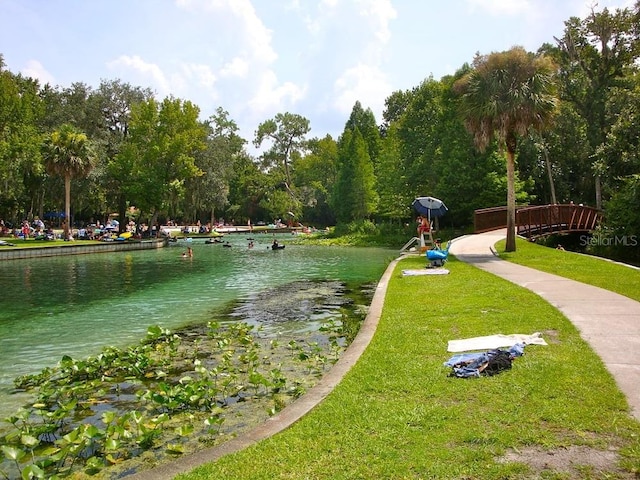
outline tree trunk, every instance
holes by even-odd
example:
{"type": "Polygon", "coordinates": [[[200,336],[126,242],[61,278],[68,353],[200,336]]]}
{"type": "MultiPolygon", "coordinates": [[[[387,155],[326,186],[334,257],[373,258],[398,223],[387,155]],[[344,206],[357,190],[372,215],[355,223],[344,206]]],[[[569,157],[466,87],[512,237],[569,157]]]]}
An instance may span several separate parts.
{"type": "Polygon", "coordinates": [[[506,224],[507,228],[506,243],[505,252],[516,252],[515,233],[515,150],[508,147],[507,152],[506,168],[507,172],[507,220],[506,224]]]}
{"type": "Polygon", "coordinates": [[[551,164],[549,159],[548,152],[545,145],[544,150],[545,160],[547,172],[549,180],[550,187],[551,193],[552,204],[556,205],[557,201],[554,182],[552,172],[551,164]]]}
{"type": "Polygon", "coordinates": [[[119,223],[118,233],[122,233],[126,231],[128,220],[126,213],[127,213],[126,202],[124,195],[120,194],[118,199],[118,203],[119,223]]]}
{"type": "Polygon", "coordinates": [[[595,192],[596,208],[599,210],[603,209],[602,208],[602,202],[601,181],[601,176],[598,174],[595,179],[595,192]]]}
{"type": "Polygon", "coordinates": [[[69,239],[70,224],[71,220],[70,213],[70,191],[71,179],[70,175],[66,175],[64,180],[65,192],[65,212],[64,235],[64,241],[69,239]]]}

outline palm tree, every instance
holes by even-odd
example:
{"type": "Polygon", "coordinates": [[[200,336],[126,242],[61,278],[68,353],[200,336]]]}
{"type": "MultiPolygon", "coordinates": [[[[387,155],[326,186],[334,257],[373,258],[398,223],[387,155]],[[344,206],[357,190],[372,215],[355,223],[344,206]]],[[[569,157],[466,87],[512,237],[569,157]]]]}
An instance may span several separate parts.
{"type": "Polygon", "coordinates": [[[554,65],[549,57],[534,55],[517,46],[507,51],[483,56],[478,55],[474,60],[472,69],[455,83],[454,88],[460,96],[461,113],[467,130],[473,135],[475,146],[483,152],[496,137],[501,149],[506,149],[507,183],[507,228],[506,251],[511,252],[516,250],[515,239],[515,158],[518,137],[526,135],[529,130],[541,131],[549,125],[556,107],[555,86],[553,80],[554,65]]]}
{"type": "Polygon", "coordinates": [[[65,210],[64,239],[69,238],[70,224],[70,191],[71,179],[75,177],[86,177],[93,168],[95,163],[95,157],[87,136],[70,125],[64,124],[57,130],[51,133],[45,142],[44,151],[44,156],[46,169],[49,174],[64,177],[65,195],[65,210]]]}

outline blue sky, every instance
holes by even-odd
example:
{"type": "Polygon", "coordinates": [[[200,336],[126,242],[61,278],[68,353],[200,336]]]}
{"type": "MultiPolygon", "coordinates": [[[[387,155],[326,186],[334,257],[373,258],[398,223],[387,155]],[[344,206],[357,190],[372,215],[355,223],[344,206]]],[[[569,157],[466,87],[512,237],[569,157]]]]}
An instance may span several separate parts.
{"type": "Polygon", "coordinates": [[[136,86],[150,87],[160,99],[170,95],[195,102],[206,120],[220,105],[240,127],[240,134],[250,142],[259,123],[287,110],[307,117],[311,124],[311,136],[340,135],[356,100],[372,110],[380,124],[385,100],[393,91],[411,89],[430,76],[439,79],[473,60],[475,52],[485,54],[520,45],[531,51],[563,34],[564,22],[574,15],[584,19],[594,4],[596,11],[633,6],[633,0],[525,0],[108,0],[0,0],[0,51],[9,70],[37,78],[42,82],[67,87],[78,81],[96,88],[102,79],[118,79],[136,86]]]}

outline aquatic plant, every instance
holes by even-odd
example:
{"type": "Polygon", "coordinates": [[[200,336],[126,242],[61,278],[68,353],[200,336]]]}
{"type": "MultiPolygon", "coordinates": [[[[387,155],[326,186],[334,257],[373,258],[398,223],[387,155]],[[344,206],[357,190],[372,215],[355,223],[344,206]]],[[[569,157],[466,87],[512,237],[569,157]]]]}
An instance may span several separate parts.
{"type": "Polygon", "coordinates": [[[214,437],[220,434],[230,404],[270,398],[268,414],[273,415],[304,393],[308,385],[303,372],[316,379],[328,365],[336,360],[342,322],[331,321],[321,327],[325,340],[283,343],[262,339],[254,327],[242,322],[230,323],[210,322],[196,340],[157,326],[148,327],[146,339],[128,348],[106,347],[97,356],[80,359],[64,356],[56,367],[43,369],[40,373],[15,378],[16,389],[33,393],[33,401],[6,419],[10,427],[0,438],[0,476],[7,478],[56,478],[81,471],[92,475],[106,468],[122,464],[148,450],[162,445],[166,455],[184,454],[193,438],[214,437]],[[288,365],[286,373],[281,362],[291,350],[301,367],[288,365]]]}

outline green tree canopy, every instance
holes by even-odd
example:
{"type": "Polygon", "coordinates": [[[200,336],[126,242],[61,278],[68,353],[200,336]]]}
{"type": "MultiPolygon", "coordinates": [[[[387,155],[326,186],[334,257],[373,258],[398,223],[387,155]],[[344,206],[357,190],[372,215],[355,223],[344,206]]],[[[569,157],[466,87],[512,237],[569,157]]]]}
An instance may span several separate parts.
{"type": "Polygon", "coordinates": [[[380,132],[374,114],[370,108],[364,109],[359,101],[356,101],[349,118],[346,123],[345,129],[355,130],[356,127],[360,132],[366,144],[369,156],[374,165],[377,163],[381,146],[380,143],[380,132]]]}
{"type": "Polygon", "coordinates": [[[198,119],[199,109],[190,102],[167,97],[160,105],[153,99],[133,105],[128,138],[111,168],[127,183],[121,185],[129,203],[152,215],[152,222],[161,211],[170,216],[176,216],[176,209],[184,196],[184,185],[186,180],[202,174],[195,162],[195,155],[206,147],[207,128],[198,119]]]}
{"type": "Polygon", "coordinates": [[[606,141],[606,137],[615,118],[620,112],[612,112],[606,107],[613,89],[625,86],[627,73],[637,68],[636,61],[640,53],[640,29],[638,29],[638,20],[640,13],[640,2],[636,2],[635,12],[629,9],[617,9],[612,13],[606,8],[599,12],[593,11],[583,20],[573,16],[566,22],[563,36],[556,39],[557,46],[545,45],[542,50],[553,56],[559,68],[558,73],[560,98],[571,103],[584,121],[591,159],[591,174],[595,180],[594,185],[596,208],[602,208],[601,178],[604,174],[607,182],[606,170],[601,163],[594,162],[596,152],[606,141]],[[607,112],[613,113],[613,119],[607,112]]]}
{"type": "Polygon", "coordinates": [[[375,188],[376,181],[372,162],[368,153],[367,145],[358,128],[353,129],[346,128],[339,142],[338,156],[338,175],[332,201],[334,210],[339,224],[368,219],[376,211],[379,198],[375,188]]]}
{"type": "Polygon", "coordinates": [[[245,140],[238,135],[238,126],[229,116],[228,112],[218,107],[215,114],[210,117],[207,123],[207,129],[206,148],[196,153],[195,164],[203,174],[192,177],[186,181],[187,203],[193,210],[189,217],[195,219],[200,213],[208,212],[212,223],[214,222],[215,210],[223,208],[228,203],[229,187],[229,182],[235,174],[235,166],[239,157],[246,155],[244,151],[245,140]]]}
{"type": "Polygon", "coordinates": [[[301,185],[298,189],[298,194],[301,200],[301,211],[294,211],[297,218],[303,217],[308,223],[326,226],[334,224],[335,218],[330,207],[330,198],[336,181],[337,171],[338,148],[336,142],[329,134],[323,138],[309,140],[308,145],[309,153],[303,157],[295,160],[294,179],[296,185],[301,185]]]}
{"type": "Polygon", "coordinates": [[[475,58],[472,70],[456,82],[456,89],[461,96],[461,113],[466,127],[473,136],[476,146],[481,150],[486,149],[494,138],[506,149],[507,171],[507,234],[506,251],[515,251],[515,160],[518,138],[524,136],[531,130],[541,130],[548,126],[556,107],[555,88],[553,82],[554,65],[549,57],[532,55],[520,47],[515,47],[510,50],[483,56],[479,55],[475,58]]]}
{"type": "Polygon", "coordinates": [[[287,188],[292,189],[290,166],[292,152],[298,152],[305,147],[305,136],[310,132],[309,120],[297,114],[287,113],[278,113],[274,118],[261,123],[255,133],[254,144],[256,148],[260,147],[266,139],[270,139],[272,143],[271,147],[263,156],[264,166],[269,170],[274,164],[281,165],[284,171],[287,188]]]}
{"type": "Polygon", "coordinates": [[[16,212],[21,209],[21,205],[34,204],[34,189],[39,188],[41,168],[40,158],[41,134],[38,126],[43,112],[43,106],[38,94],[39,86],[37,81],[14,74],[5,69],[2,55],[0,55],[0,208],[16,212]]]}
{"type": "Polygon", "coordinates": [[[65,191],[65,223],[64,229],[65,239],[69,237],[71,225],[70,206],[71,202],[70,193],[71,179],[85,176],[95,167],[95,156],[90,143],[86,135],[68,124],[64,124],[60,129],[52,132],[46,140],[44,146],[44,156],[46,168],[49,174],[59,176],[64,179],[65,191]]]}

